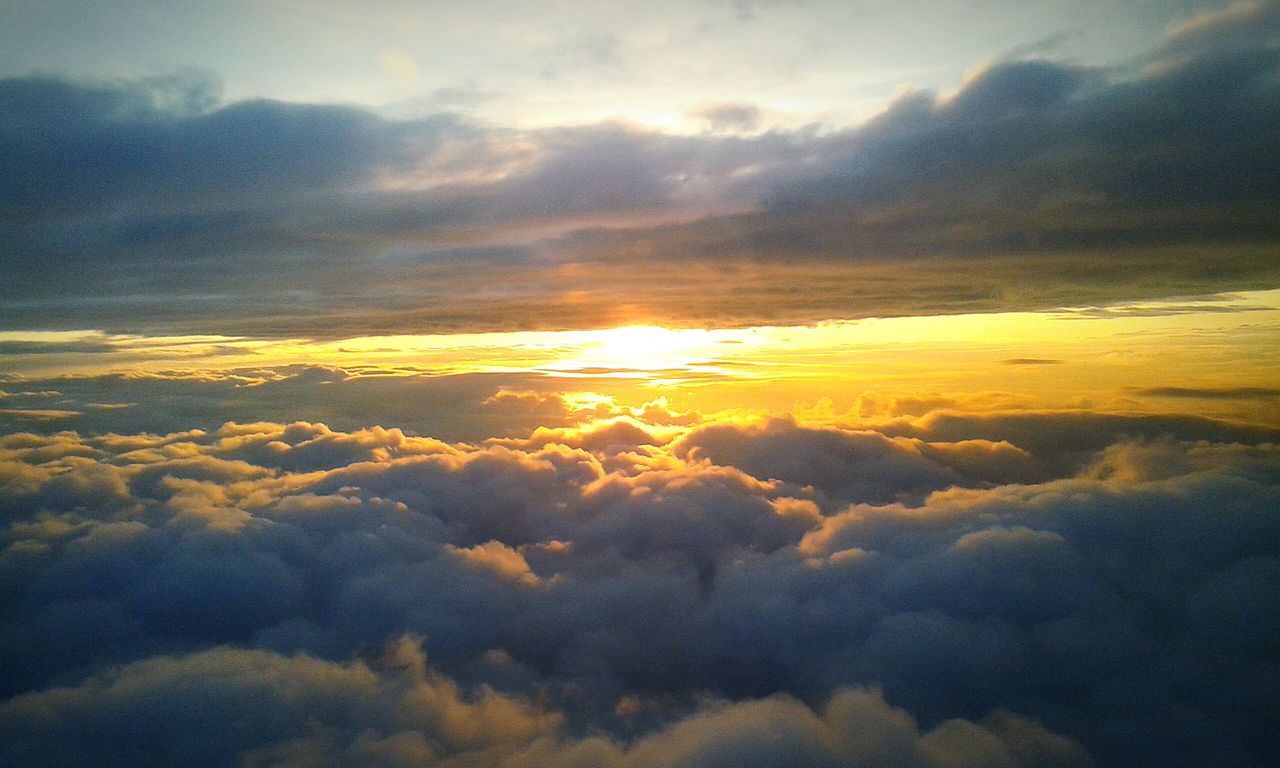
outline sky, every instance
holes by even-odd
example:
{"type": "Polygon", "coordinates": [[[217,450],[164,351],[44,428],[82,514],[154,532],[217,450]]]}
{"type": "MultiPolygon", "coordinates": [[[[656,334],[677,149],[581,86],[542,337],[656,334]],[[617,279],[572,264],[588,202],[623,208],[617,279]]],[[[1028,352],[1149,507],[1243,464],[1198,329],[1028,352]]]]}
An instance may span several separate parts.
{"type": "Polygon", "coordinates": [[[0,659],[0,764],[18,766],[321,766],[590,768],[756,766],[1279,766],[1280,742],[1280,2],[731,0],[576,3],[251,0],[101,3],[11,0],[0,5],[0,659]]]}

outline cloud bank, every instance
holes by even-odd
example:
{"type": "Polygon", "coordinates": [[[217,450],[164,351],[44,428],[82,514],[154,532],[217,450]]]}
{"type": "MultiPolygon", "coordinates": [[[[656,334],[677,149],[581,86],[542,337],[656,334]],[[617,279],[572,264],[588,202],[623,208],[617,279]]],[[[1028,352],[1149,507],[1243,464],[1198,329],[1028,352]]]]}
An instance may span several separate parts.
{"type": "Polygon", "coordinates": [[[237,424],[166,434],[13,433],[0,439],[0,548],[3,756],[12,765],[281,764],[324,760],[336,765],[1128,765],[1268,765],[1276,752],[1276,585],[1280,583],[1280,432],[1188,417],[1133,417],[1073,412],[968,415],[940,412],[871,424],[680,418],[652,406],[648,420],[625,416],[475,443],[450,443],[384,428],[339,431],[314,422],[237,424]]]}
{"type": "Polygon", "coordinates": [[[378,332],[608,325],[638,318],[688,324],[747,324],[857,316],[1053,306],[1275,285],[1280,128],[1280,35],[1275,2],[1238,4],[1172,29],[1158,47],[1128,65],[1106,69],[1044,59],[1000,60],[983,67],[952,94],[908,91],[867,123],[852,129],[731,131],[762,119],[750,104],[708,104],[699,111],[716,131],[678,136],[619,122],[517,131],[444,114],[397,120],[358,107],[269,101],[220,102],[216,81],[191,75],[120,83],[85,83],[38,75],[0,81],[0,244],[5,271],[3,322],[6,327],[95,327],[335,336],[378,332]]]}

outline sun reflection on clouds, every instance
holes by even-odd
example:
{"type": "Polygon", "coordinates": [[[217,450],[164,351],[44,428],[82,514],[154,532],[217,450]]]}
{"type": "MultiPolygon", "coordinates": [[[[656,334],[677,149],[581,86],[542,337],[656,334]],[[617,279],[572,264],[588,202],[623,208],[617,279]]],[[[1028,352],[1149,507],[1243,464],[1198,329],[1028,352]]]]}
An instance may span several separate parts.
{"type": "Polygon", "coordinates": [[[583,411],[601,409],[613,409],[615,405],[614,397],[589,391],[560,392],[558,396],[568,409],[575,411],[583,411]]]}
{"type": "MultiPolygon", "coordinates": [[[[680,408],[759,408],[793,410],[795,405],[837,393],[842,408],[854,407],[859,399],[891,397],[897,402],[920,401],[1014,392],[1035,405],[1061,407],[1077,402],[1132,404],[1133,382],[1198,391],[1274,387],[1275,349],[1280,348],[1280,290],[1167,302],[1057,311],[886,318],[828,322],[807,326],[766,326],[730,329],[672,328],[640,324],[608,329],[379,336],[328,341],[255,339],[214,336],[161,337],[123,336],[94,331],[52,334],[10,332],[0,336],[0,365],[6,381],[52,375],[94,375],[106,373],[226,376],[229,372],[277,370],[291,365],[333,367],[347,377],[398,376],[509,375],[542,382],[539,391],[592,392],[591,398],[572,403],[573,410],[589,410],[611,402],[642,403],[665,394],[680,408]]],[[[1210,406],[1232,417],[1242,406],[1217,397],[1210,406]]]]}

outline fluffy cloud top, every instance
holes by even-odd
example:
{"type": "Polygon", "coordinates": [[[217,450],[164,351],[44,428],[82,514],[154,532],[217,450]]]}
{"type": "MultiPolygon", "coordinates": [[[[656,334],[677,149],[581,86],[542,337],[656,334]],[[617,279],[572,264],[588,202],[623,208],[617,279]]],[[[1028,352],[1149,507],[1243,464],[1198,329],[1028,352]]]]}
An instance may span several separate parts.
{"type": "Polygon", "coordinates": [[[166,434],[12,434],[0,439],[3,695],[0,718],[6,761],[15,764],[256,764],[324,760],[334,764],[545,765],[1124,765],[1151,759],[1167,765],[1266,765],[1277,746],[1268,715],[1276,710],[1275,611],[1280,572],[1280,463],[1275,432],[1208,421],[1048,413],[975,417],[930,415],[878,427],[714,420],[680,428],[622,419],[474,444],[453,444],[379,428],[342,432],[317,424],[228,424],[217,430],[166,434]]]}
{"type": "MultiPolygon", "coordinates": [[[[1193,373],[1113,386],[1146,412],[1106,410],[1035,410],[1019,392],[863,394],[855,414],[837,415],[830,401],[790,417],[617,406],[606,395],[556,393],[555,386],[631,371],[593,364],[551,376],[541,360],[518,372],[462,374],[413,362],[390,368],[215,362],[309,340],[453,330],[594,327],[630,323],[782,325],[840,317],[1051,307],[1274,285],[1280,276],[1280,3],[1258,0],[1203,13],[1174,28],[1149,52],[1109,69],[1033,56],[1053,41],[984,64],[951,92],[908,89],[859,127],[773,128],[771,109],[733,100],[690,107],[708,130],[682,135],[615,121],[519,129],[442,113],[406,117],[350,105],[223,99],[215,79],[196,75],[92,83],[43,74],[0,81],[0,329],[77,329],[0,339],[0,357],[39,372],[137,363],[138,372],[0,377],[0,765],[276,765],[621,768],[657,766],[1274,766],[1280,751],[1280,428],[1162,412],[1152,402],[1257,416],[1277,393],[1261,369],[1218,381],[1193,373]],[[217,370],[153,371],[169,359],[217,370]]],[[[627,53],[616,38],[587,36],[542,61],[547,81],[581,70],[626,67],[627,53]]],[[[1082,371],[1059,349],[1002,351],[996,374],[1082,371]]],[[[1222,369],[1264,347],[1266,336],[1238,326],[1207,355],[1195,359],[1222,369]]],[[[778,2],[718,4],[721,21],[787,18],[778,2]]],[[[1118,357],[1163,359],[1140,334],[1118,357]]],[[[679,374],[713,392],[712,361],[679,374]]],[[[1240,302],[1186,303],[1197,311],[1254,311],[1240,302]]],[[[383,63],[416,81],[407,52],[383,63]]],[[[1199,325],[1178,339],[1215,339],[1199,325]]]]}

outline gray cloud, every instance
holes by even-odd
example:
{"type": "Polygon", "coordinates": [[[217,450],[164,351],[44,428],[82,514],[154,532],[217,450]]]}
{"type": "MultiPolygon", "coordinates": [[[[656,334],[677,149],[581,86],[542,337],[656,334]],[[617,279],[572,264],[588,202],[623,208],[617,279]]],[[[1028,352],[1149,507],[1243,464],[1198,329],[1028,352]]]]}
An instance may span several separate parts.
{"type": "Polygon", "coordinates": [[[1264,764],[1276,745],[1265,714],[1274,711],[1274,688],[1232,681],[1272,679],[1279,464],[1276,431],[1190,418],[1043,412],[978,416],[940,413],[857,428],[801,426],[790,422],[672,424],[619,419],[473,444],[453,444],[382,428],[340,431],[316,423],[240,424],[168,434],[13,434],[0,438],[0,573],[5,702],[0,712],[9,759],[35,765],[45,753],[82,761],[123,732],[144,753],[220,764],[238,758],[405,748],[420,761],[527,764],[741,764],[744,744],[766,764],[1080,764],[1086,751],[1105,766],[1156,756],[1163,765],[1264,764]],[[407,633],[421,637],[434,671],[409,673],[376,658],[407,633]],[[488,728],[484,714],[460,715],[469,736],[450,735],[443,709],[491,708],[525,725],[488,728]],[[251,725],[202,715],[213,700],[233,708],[246,697],[251,725]],[[775,726],[792,737],[758,743],[775,726]],[[1173,706],[1178,718],[1149,716],[1173,706]],[[255,706],[281,710],[258,719],[255,706]]]}
{"type": "Polygon", "coordinates": [[[477,693],[463,691],[451,680],[429,670],[420,649],[411,638],[403,638],[375,660],[338,664],[304,656],[285,657],[267,652],[217,649],[182,657],[158,657],[119,668],[75,686],[20,696],[0,706],[0,720],[17,739],[2,748],[11,765],[166,765],[178,760],[193,765],[316,763],[347,766],[498,765],[522,766],[589,765],[623,768],[636,766],[803,765],[840,767],[886,764],[920,766],[1089,766],[1090,760],[1078,745],[1031,722],[1005,713],[994,713],[979,724],[956,718],[924,733],[907,713],[889,706],[876,691],[839,689],[818,712],[785,695],[737,704],[716,703],[630,745],[602,736],[567,738],[553,733],[562,718],[529,702],[482,689],[477,693]],[[45,727],[52,719],[67,729],[54,739],[45,727]]]}
{"type": "Polygon", "coordinates": [[[1280,388],[1262,387],[1200,388],[1172,387],[1153,387],[1135,390],[1135,394],[1151,397],[1174,398],[1245,400],[1263,400],[1280,397],[1280,388]]]}
{"type": "Polygon", "coordinates": [[[312,366],[276,366],[203,375],[177,372],[150,375],[118,374],[83,377],[73,376],[44,380],[40,388],[55,391],[51,394],[13,392],[1,401],[7,412],[0,412],[0,431],[34,430],[23,414],[51,410],[66,412],[60,427],[88,433],[149,431],[163,433],[200,429],[213,430],[228,421],[322,421],[337,429],[355,429],[375,423],[395,424],[412,433],[434,435],[448,440],[475,441],[490,437],[526,434],[542,423],[564,423],[570,414],[562,400],[552,393],[538,394],[555,386],[553,381],[529,374],[474,374],[439,376],[412,370],[399,371],[399,375],[365,375],[368,371],[312,366]],[[529,392],[536,402],[489,399],[505,387],[529,392]],[[138,407],[94,408],[112,402],[117,405],[142,404],[138,407]]]}
{"type": "MultiPolygon", "coordinates": [[[[439,375],[412,367],[271,365],[258,368],[0,379],[0,759],[4,765],[669,766],[1273,766],[1279,750],[1280,428],[1181,414],[1022,409],[1011,392],[859,399],[858,418],[823,407],[791,419],[580,403],[555,391],[566,380],[530,373],[439,375]]],[[[1082,305],[1081,316],[1200,310],[1199,306],[1098,308],[1106,300],[1274,285],[1280,103],[1277,3],[1248,1],[1190,19],[1146,55],[1117,69],[1007,57],[978,71],[952,95],[908,92],[860,128],[760,132],[751,105],[716,104],[701,111],[715,131],[685,137],[618,123],[519,131],[443,115],[402,120],[352,106],[220,101],[217,81],[202,74],[94,84],[40,76],[0,80],[0,325],[107,329],[69,342],[0,341],[0,357],[33,371],[79,354],[133,362],[148,353],[113,330],[322,337],[403,331],[554,328],[652,320],[691,323],[811,322],[822,317],[1082,305]]],[[[1164,387],[1153,381],[1134,397],[1267,402],[1276,389],[1164,387]]],[[[616,39],[587,38],[547,69],[626,65],[616,39]]],[[[728,3],[745,23],[772,1],[728,3]]],[[[213,344],[186,357],[199,366],[227,351],[213,344]]],[[[1049,365],[1057,360],[1010,357],[1003,365],[1049,365]]]]}
{"type": "MultiPolygon", "coordinates": [[[[39,76],[0,83],[0,218],[4,219],[5,326],[155,328],[333,336],[396,330],[608,325],[620,303],[659,320],[692,323],[806,322],[826,317],[1055,306],[1271,285],[1275,280],[1277,169],[1271,149],[1279,140],[1275,3],[1236,5],[1174,30],[1139,73],[1042,60],[997,61],[950,96],[910,92],[860,128],[829,132],[811,129],[736,136],[675,136],[615,123],[519,132],[443,116],[397,121],[353,107],[255,101],[218,105],[216,85],[197,77],[88,85],[39,76]],[[813,291],[817,273],[838,277],[813,291]],[[676,273],[674,263],[705,265],[676,273]]],[[[730,104],[708,114],[742,123],[750,113],[730,104]]]]}
{"type": "Polygon", "coordinates": [[[158,656],[107,672],[76,686],[21,696],[0,705],[0,721],[10,737],[2,750],[9,765],[167,765],[176,762],[213,766],[239,762],[252,765],[309,762],[332,754],[340,765],[421,765],[452,753],[483,752],[497,744],[517,744],[553,729],[559,720],[555,714],[540,712],[527,703],[484,690],[465,698],[452,681],[430,672],[419,647],[407,637],[371,663],[337,664],[303,656],[285,657],[263,651],[222,648],[182,657],[158,656]],[[60,735],[49,731],[50,723],[60,724],[60,735]]]}
{"type": "Polygon", "coordinates": [[[712,130],[753,130],[758,126],[761,119],[761,111],[759,107],[751,103],[718,102],[698,106],[690,110],[688,114],[707,123],[712,130]]]}

